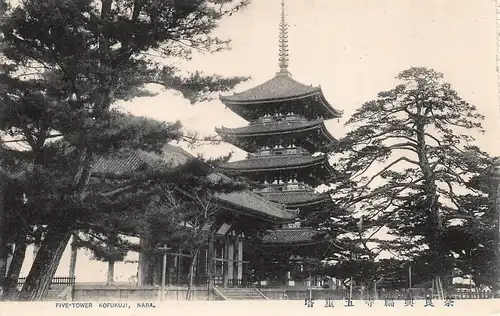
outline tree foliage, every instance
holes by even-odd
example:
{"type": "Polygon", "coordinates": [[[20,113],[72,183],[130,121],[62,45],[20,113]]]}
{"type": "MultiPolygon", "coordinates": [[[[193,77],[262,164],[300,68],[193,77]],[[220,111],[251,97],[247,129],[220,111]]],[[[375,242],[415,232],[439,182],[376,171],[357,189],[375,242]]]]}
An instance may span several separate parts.
{"type": "MultiPolygon", "coordinates": [[[[33,0],[2,8],[1,41],[2,56],[0,88],[0,130],[15,138],[18,145],[25,146],[27,155],[23,162],[28,166],[23,189],[27,196],[25,217],[31,221],[30,225],[42,225],[45,230],[38,255],[23,288],[25,299],[38,300],[45,295],[63,250],[74,229],[80,229],[101,211],[95,202],[107,202],[112,205],[135,200],[126,198],[121,201],[103,201],[104,197],[95,192],[90,181],[94,163],[102,156],[111,156],[133,150],[159,151],[164,144],[183,137],[179,123],[167,123],[136,117],[113,110],[113,105],[118,101],[151,94],[146,88],[149,83],[159,84],[170,90],[179,92],[192,103],[210,99],[215,91],[226,91],[245,78],[205,75],[200,72],[185,74],[175,67],[175,59],[189,59],[193,52],[213,53],[228,48],[229,41],[218,38],[212,35],[219,21],[245,6],[246,1],[194,0],[186,1],[165,1],[119,0],[37,1],[33,0]],[[55,137],[61,137],[64,141],[52,142],[55,137]]],[[[123,210],[121,205],[109,209],[119,213],[123,210]]],[[[144,197],[139,191],[137,201],[144,197]]]]}
{"type": "MultiPolygon", "coordinates": [[[[461,98],[443,78],[442,74],[427,68],[410,68],[400,73],[397,79],[403,82],[390,90],[379,93],[377,99],[364,103],[352,116],[346,124],[351,130],[341,142],[337,152],[344,155],[338,160],[337,167],[348,175],[338,189],[339,199],[348,207],[353,205],[362,216],[359,238],[370,253],[369,241],[375,242],[378,254],[381,250],[390,251],[403,258],[416,260],[425,257],[430,267],[429,276],[448,274],[455,264],[450,237],[453,232],[462,234],[481,233],[481,214],[491,205],[486,195],[473,184],[475,179],[492,166],[493,160],[473,144],[473,133],[482,132],[481,121],[484,117],[477,112],[475,107],[461,98]],[[378,239],[382,232],[390,235],[384,240],[378,239]]],[[[491,241],[491,236],[481,235],[491,241]]]]}

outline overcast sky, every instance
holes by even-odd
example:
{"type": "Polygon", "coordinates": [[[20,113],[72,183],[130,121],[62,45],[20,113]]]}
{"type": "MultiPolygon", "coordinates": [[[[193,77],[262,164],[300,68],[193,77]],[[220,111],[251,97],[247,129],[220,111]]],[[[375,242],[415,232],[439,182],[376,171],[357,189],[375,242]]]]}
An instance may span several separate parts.
{"type": "MultiPolygon", "coordinates": [[[[326,124],[333,136],[340,137],[345,133],[344,122],[362,103],[374,99],[379,91],[391,89],[395,83],[394,77],[401,71],[413,66],[426,66],[443,73],[445,77],[465,100],[477,106],[478,110],[487,117],[484,125],[488,133],[479,139],[479,143],[485,150],[500,155],[500,148],[491,139],[498,139],[499,110],[497,104],[495,46],[495,1],[489,0],[286,0],[286,13],[289,26],[290,70],[295,79],[306,84],[321,85],[328,101],[335,107],[344,111],[344,118],[339,122],[332,120],[326,124]]],[[[278,27],[280,19],[280,0],[253,0],[248,8],[221,23],[217,34],[224,38],[232,39],[232,51],[217,54],[197,56],[183,67],[188,70],[198,70],[230,76],[234,75],[251,76],[252,80],[236,87],[236,92],[247,89],[273,77],[278,68],[278,27]]],[[[247,123],[226,108],[217,100],[192,106],[181,98],[173,96],[171,92],[166,91],[153,98],[141,98],[125,104],[124,108],[132,113],[167,121],[179,119],[187,128],[213,135],[215,126],[237,127],[247,123]]],[[[222,155],[235,148],[230,145],[203,147],[197,151],[212,156],[222,155]]],[[[241,154],[234,158],[242,158],[241,154]]]]}
{"type": "MultiPolygon", "coordinates": [[[[289,25],[290,71],[295,79],[306,84],[320,85],[328,101],[335,107],[344,111],[344,119],[328,121],[327,126],[334,136],[340,137],[345,133],[344,122],[363,102],[374,99],[379,91],[391,89],[395,84],[394,77],[401,71],[413,66],[426,66],[443,73],[445,77],[465,100],[475,105],[486,118],[484,124],[487,134],[478,138],[478,143],[484,150],[500,156],[499,136],[499,109],[497,104],[495,6],[493,0],[286,0],[287,21],[289,25]]],[[[222,22],[217,33],[222,37],[232,39],[232,50],[214,55],[197,56],[188,64],[181,65],[186,70],[197,70],[231,76],[251,76],[252,80],[237,87],[236,92],[249,88],[273,77],[278,68],[278,28],[280,17],[280,0],[254,0],[247,8],[222,22]]],[[[223,106],[219,100],[193,105],[165,90],[154,98],[143,98],[122,104],[123,109],[135,114],[166,121],[180,120],[187,128],[212,135],[216,126],[237,127],[246,123],[223,106]]],[[[105,281],[106,264],[88,260],[81,250],[76,273],[79,282],[90,281],[105,281]]],[[[136,272],[136,264],[117,264],[115,275],[119,281],[125,281],[136,272]]],[[[236,148],[229,145],[199,148],[197,151],[209,156],[223,155],[236,148]]],[[[69,263],[68,248],[59,267],[57,275],[67,275],[69,263]]],[[[31,251],[23,268],[23,276],[29,271],[31,251]]],[[[243,158],[241,152],[234,158],[243,158]]]]}

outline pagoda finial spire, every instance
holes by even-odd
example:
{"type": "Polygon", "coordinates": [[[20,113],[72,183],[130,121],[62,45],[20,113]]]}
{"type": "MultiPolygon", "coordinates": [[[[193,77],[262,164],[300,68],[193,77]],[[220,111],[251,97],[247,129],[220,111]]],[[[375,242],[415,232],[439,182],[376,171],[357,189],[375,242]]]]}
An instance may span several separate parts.
{"type": "Polygon", "coordinates": [[[288,48],[288,26],[286,22],[285,15],[285,4],[283,0],[281,2],[282,11],[281,9],[281,19],[279,27],[279,64],[280,70],[278,74],[285,74],[289,75],[288,66],[289,57],[288,48]]]}

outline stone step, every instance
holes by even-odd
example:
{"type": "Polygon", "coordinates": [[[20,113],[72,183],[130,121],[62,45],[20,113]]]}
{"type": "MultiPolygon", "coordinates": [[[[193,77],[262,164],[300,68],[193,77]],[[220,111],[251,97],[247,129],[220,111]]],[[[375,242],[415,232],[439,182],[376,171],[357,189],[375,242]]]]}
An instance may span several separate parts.
{"type": "Polygon", "coordinates": [[[253,296],[260,297],[262,296],[258,293],[246,293],[230,292],[222,292],[222,291],[220,292],[226,296],[253,296]]]}
{"type": "Polygon", "coordinates": [[[229,300],[261,300],[265,299],[256,289],[252,288],[218,288],[218,291],[223,295],[229,300]]]}

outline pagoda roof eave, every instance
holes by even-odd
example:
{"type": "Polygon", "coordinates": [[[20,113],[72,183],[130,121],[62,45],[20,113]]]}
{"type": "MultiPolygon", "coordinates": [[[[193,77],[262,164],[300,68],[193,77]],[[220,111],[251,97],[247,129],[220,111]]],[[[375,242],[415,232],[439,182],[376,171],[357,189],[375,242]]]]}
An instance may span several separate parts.
{"type": "Polygon", "coordinates": [[[344,112],[343,110],[339,110],[335,108],[329,103],[324,95],[322,90],[320,86],[319,89],[318,95],[319,95],[321,99],[323,104],[324,104],[325,108],[327,108],[332,115],[331,119],[335,118],[339,118],[343,116],[344,112]]]}
{"type": "Polygon", "coordinates": [[[221,169],[226,171],[245,172],[261,171],[280,170],[286,170],[300,168],[304,168],[320,164],[324,164],[326,168],[333,172],[331,165],[328,162],[328,157],[325,155],[316,157],[306,156],[296,156],[266,157],[266,159],[258,158],[248,159],[232,162],[227,163],[220,166],[221,169]],[[255,162],[256,161],[262,162],[260,166],[258,166],[252,167],[249,163],[255,162]],[[275,164],[275,166],[269,165],[264,165],[281,160],[281,163],[275,164]],[[295,163],[291,158],[299,158],[295,163]],[[239,164],[243,166],[235,166],[235,164],[239,164]],[[290,158],[290,161],[285,160],[290,158]],[[249,166],[245,166],[246,163],[249,166]]]}
{"type": "Polygon", "coordinates": [[[295,100],[303,99],[312,96],[317,95],[318,93],[322,94],[320,87],[314,87],[314,91],[310,92],[283,97],[265,98],[261,99],[249,100],[243,100],[233,99],[232,96],[227,96],[219,95],[219,100],[228,106],[231,105],[245,105],[269,103],[281,102],[295,100]]]}
{"type": "Polygon", "coordinates": [[[225,96],[219,95],[219,100],[225,105],[229,108],[234,111],[230,106],[239,106],[259,104],[278,103],[284,102],[304,99],[315,96],[318,96],[323,106],[327,111],[330,115],[326,116],[325,119],[331,119],[343,117],[344,111],[336,109],[327,101],[320,87],[317,87],[316,91],[293,96],[277,98],[262,99],[254,100],[235,100],[230,98],[230,96],[225,96]]]}
{"type": "Polygon", "coordinates": [[[279,192],[261,192],[261,195],[272,201],[277,203],[281,203],[287,206],[287,208],[292,208],[308,206],[320,204],[326,201],[332,197],[327,193],[303,192],[297,191],[283,191],[279,192]]]}
{"type": "Polygon", "coordinates": [[[319,119],[319,120],[304,122],[291,122],[290,124],[278,123],[271,123],[263,125],[253,125],[237,128],[227,128],[223,127],[214,129],[219,135],[238,137],[246,137],[265,136],[279,134],[289,134],[306,131],[320,127],[326,137],[333,141],[337,139],[330,134],[325,125],[323,120],[319,119]]]}

